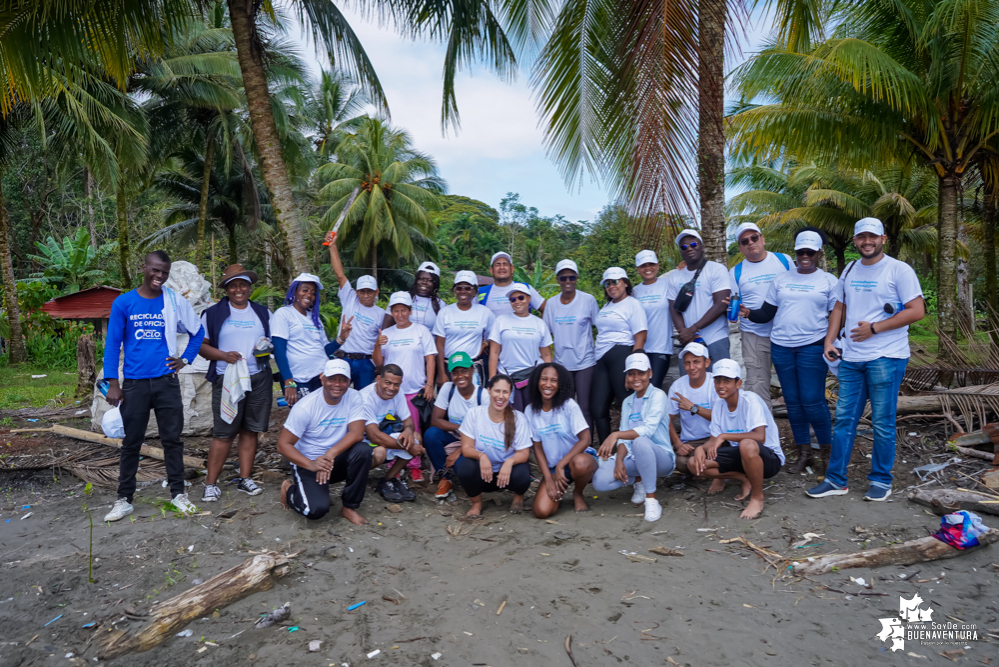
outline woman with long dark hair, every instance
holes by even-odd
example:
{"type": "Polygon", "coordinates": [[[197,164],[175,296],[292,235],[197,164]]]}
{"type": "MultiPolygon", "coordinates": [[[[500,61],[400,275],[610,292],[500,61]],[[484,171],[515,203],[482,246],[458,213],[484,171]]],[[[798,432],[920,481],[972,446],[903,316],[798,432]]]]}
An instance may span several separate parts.
{"type": "Polygon", "coordinates": [[[547,518],[556,513],[560,502],[570,484],[574,484],[573,498],[576,513],[588,511],[583,492],[597,469],[596,451],[590,447],[591,439],[590,430],[579,405],[573,398],[575,391],[570,372],[558,363],[545,363],[535,367],[528,384],[529,404],[525,409],[525,415],[531,424],[534,452],[543,476],[543,480],[535,496],[533,511],[536,518],[547,518]]]}
{"type": "Polygon", "coordinates": [[[523,511],[524,495],[530,487],[531,475],[528,460],[532,444],[531,427],[523,413],[514,410],[510,402],[514,382],[509,376],[500,374],[492,377],[486,385],[489,395],[489,405],[472,408],[467,412],[460,428],[462,456],[458,458],[454,468],[460,484],[471,502],[471,508],[466,515],[470,517],[479,517],[482,511],[482,493],[508,488],[515,494],[510,509],[513,514],[523,511]]]}

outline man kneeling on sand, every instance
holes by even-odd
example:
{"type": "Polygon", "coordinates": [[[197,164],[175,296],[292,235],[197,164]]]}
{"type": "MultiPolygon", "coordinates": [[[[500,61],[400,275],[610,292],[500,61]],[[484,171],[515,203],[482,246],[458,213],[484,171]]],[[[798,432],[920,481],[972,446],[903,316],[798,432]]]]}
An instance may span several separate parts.
{"type": "Polygon", "coordinates": [[[322,391],[315,391],[298,400],[289,413],[278,440],[276,451],[292,463],[293,480],[287,480],[282,484],[280,499],[286,509],[292,509],[309,519],[320,519],[330,508],[329,483],[347,481],[341,494],[342,504],[340,516],[357,525],[368,523],[357,511],[363,499],[372,460],[372,448],[363,441],[367,411],[360,393],[350,387],[350,367],[344,360],[328,360],[321,375],[322,391]]]}
{"type": "Polygon", "coordinates": [[[713,374],[707,371],[711,363],[707,348],[699,343],[691,342],[680,352],[680,362],[686,372],[671,384],[668,394],[669,432],[671,443],[676,454],[676,469],[685,473],[689,472],[687,465],[688,460],[697,446],[705,443],[710,436],[709,430],[713,403],[719,398],[714,387],[713,374]]]}
{"type": "Polygon", "coordinates": [[[696,448],[688,463],[690,473],[714,479],[708,493],[722,492],[726,479],[740,480],[742,489],[736,500],[749,499],[749,504],[739,517],[746,519],[755,519],[761,514],[764,506],[763,480],[772,477],[778,473],[785,460],[780,446],[778,431],[772,415],[760,398],[753,393],[741,391],[742,384],[740,367],[735,361],[727,359],[715,363],[713,371],[714,386],[719,398],[713,405],[709,440],[696,448]]]}
{"type": "Polygon", "coordinates": [[[372,467],[377,467],[387,460],[393,461],[385,476],[376,488],[385,500],[394,503],[405,501],[415,501],[416,495],[406,484],[401,474],[408,461],[425,453],[415,431],[414,424],[405,396],[400,391],[403,380],[403,369],[395,364],[386,364],[377,369],[375,382],[359,390],[367,410],[366,440],[373,449],[372,467]]]}

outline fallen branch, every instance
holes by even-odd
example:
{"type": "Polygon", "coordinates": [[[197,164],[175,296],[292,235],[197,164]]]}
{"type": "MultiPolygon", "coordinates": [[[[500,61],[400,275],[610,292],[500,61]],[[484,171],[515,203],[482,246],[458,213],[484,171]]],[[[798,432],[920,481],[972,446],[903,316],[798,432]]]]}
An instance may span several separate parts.
{"type": "MultiPolygon", "coordinates": [[[[122,439],[116,438],[109,438],[92,432],[56,424],[49,427],[41,428],[12,429],[10,433],[31,433],[50,432],[83,441],[105,445],[118,449],[122,448],[122,439]]],[[[163,449],[143,444],[140,450],[140,455],[159,460],[165,460],[163,449]]],[[[184,467],[199,468],[206,468],[205,460],[194,457],[184,456],[184,467]]]]}
{"type": "Polygon", "coordinates": [[[907,496],[910,501],[929,507],[933,512],[939,516],[962,510],[999,515],[999,497],[973,491],[961,491],[953,489],[940,489],[934,490],[920,489],[909,492],[907,496]]]}
{"type": "Polygon", "coordinates": [[[196,618],[210,615],[212,611],[225,607],[248,595],[273,588],[276,579],[286,575],[290,570],[289,558],[273,552],[267,552],[256,556],[157,606],[150,612],[147,624],[136,632],[116,631],[110,633],[101,643],[97,657],[101,659],[111,659],[133,652],[143,652],[160,644],[196,618]]]}
{"type": "Polygon", "coordinates": [[[964,447],[952,444],[950,446],[953,450],[962,455],[968,457],[991,461],[994,459],[994,454],[966,447],[964,447]]]}
{"type": "Polygon", "coordinates": [[[836,554],[794,563],[794,573],[799,575],[820,574],[829,572],[834,569],[867,568],[888,565],[902,565],[951,558],[966,554],[999,540],[999,531],[990,530],[979,537],[980,546],[962,550],[957,549],[931,536],[908,541],[901,544],[849,554],[836,554]]]}

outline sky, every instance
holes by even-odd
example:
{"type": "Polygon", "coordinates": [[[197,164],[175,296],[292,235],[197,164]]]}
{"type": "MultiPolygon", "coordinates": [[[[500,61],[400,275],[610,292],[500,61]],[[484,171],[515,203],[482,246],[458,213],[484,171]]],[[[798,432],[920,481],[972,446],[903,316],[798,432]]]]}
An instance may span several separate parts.
{"type": "MultiPolygon", "coordinates": [[[[411,133],[414,147],[434,157],[450,193],[474,198],[496,208],[507,192],[519,192],[521,204],[536,207],[542,216],[564,215],[568,220],[594,220],[597,214],[613,197],[602,184],[585,175],[571,191],[554,162],[546,156],[543,134],[529,83],[529,72],[521,71],[513,82],[504,81],[480,65],[462,72],[456,79],[457,102],[461,118],[461,129],[443,134],[440,120],[441,108],[443,47],[424,41],[411,41],[350,11],[343,9],[373,64],[387,96],[392,124],[411,133]]],[[[727,58],[726,68],[733,67],[758,46],[768,21],[757,19],[749,29],[741,58],[727,58]]],[[[323,60],[303,38],[303,55],[317,73],[323,60]]]]}

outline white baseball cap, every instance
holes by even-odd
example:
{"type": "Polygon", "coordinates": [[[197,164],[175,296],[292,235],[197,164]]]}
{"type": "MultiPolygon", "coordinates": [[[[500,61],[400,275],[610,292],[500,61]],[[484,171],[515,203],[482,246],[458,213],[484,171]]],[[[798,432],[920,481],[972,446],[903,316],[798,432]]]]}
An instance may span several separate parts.
{"type": "Polygon", "coordinates": [[[684,347],[680,354],[681,363],[687,353],[693,354],[696,356],[700,356],[706,359],[710,359],[710,355],[708,349],[700,343],[695,342],[691,342],[684,347]]]}
{"type": "Polygon", "coordinates": [[[531,296],[530,289],[526,284],[517,282],[513,282],[508,291],[508,295],[514,292],[519,292],[523,293],[529,297],[531,296]]]}
{"type": "Polygon", "coordinates": [[[624,371],[635,370],[645,372],[651,369],[650,361],[647,355],[639,352],[640,353],[633,353],[626,358],[626,365],[624,371]]]}
{"type": "Polygon", "coordinates": [[[439,277],[441,273],[439,267],[435,263],[428,261],[421,263],[416,272],[423,271],[429,272],[439,277]]]}
{"type": "Polygon", "coordinates": [[[602,286],[607,281],[612,279],[614,280],[627,278],[627,273],[622,267],[610,267],[604,271],[601,281],[602,286]]]}
{"type": "Polygon", "coordinates": [[[573,260],[569,259],[562,259],[556,266],[555,275],[557,276],[562,270],[567,269],[571,270],[578,275],[579,273],[577,265],[573,260]]]}
{"type": "Polygon", "coordinates": [[[854,236],[867,232],[880,236],[884,236],[884,229],[883,224],[878,218],[871,217],[859,219],[855,224],[854,231],[854,236]]]}
{"type": "Polygon", "coordinates": [[[398,291],[391,294],[388,305],[390,310],[395,305],[403,305],[412,308],[413,304],[412,297],[408,292],[402,291],[398,291]]]}
{"type": "Polygon", "coordinates": [[[762,234],[762,232],[758,226],[754,223],[750,222],[746,222],[739,225],[736,231],[736,239],[738,240],[744,232],[749,231],[753,231],[762,234]]]}
{"type": "Polygon", "coordinates": [[[654,251],[647,249],[645,249],[636,254],[635,259],[635,266],[638,267],[647,263],[659,263],[658,257],[654,251]]]}
{"type": "Polygon", "coordinates": [[[478,284],[478,280],[475,273],[467,270],[456,272],[454,280],[454,284],[465,283],[477,288],[478,284]]]}
{"type": "Polygon", "coordinates": [[[689,228],[680,232],[675,238],[675,242],[678,247],[681,245],[681,239],[685,236],[692,236],[703,243],[703,240],[698,230],[689,228]]]}
{"type": "Polygon", "coordinates": [[[311,282],[316,284],[319,289],[324,289],[321,281],[319,277],[313,274],[309,273],[301,273],[292,281],[301,283],[306,282],[311,282]]]}
{"type": "Polygon", "coordinates": [[[347,362],[341,359],[330,359],[325,364],[322,375],[325,377],[332,377],[336,375],[343,375],[349,379],[351,376],[350,366],[347,362]]]}
{"type": "Polygon", "coordinates": [[[504,251],[500,251],[493,254],[490,261],[490,267],[495,263],[498,258],[505,257],[512,265],[512,258],[510,254],[504,251]]]}
{"type": "Polygon", "coordinates": [[[795,238],[794,250],[807,249],[818,251],[822,249],[822,240],[820,235],[813,231],[807,230],[799,233],[795,238]]]}
{"type": "Polygon", "coordinates": [[[712,371],[713,375],[735,379],[741,379],[741,369],[738,363],[731,359],[723,359],[714,362],[712,371]]]}
{"type": "Polygon", "coordinates": [[[378,290],[377,280],[373,276],[367,275],[363,275],[356,280],[356,289],[359,290],[365,289],[378,290]]]}

